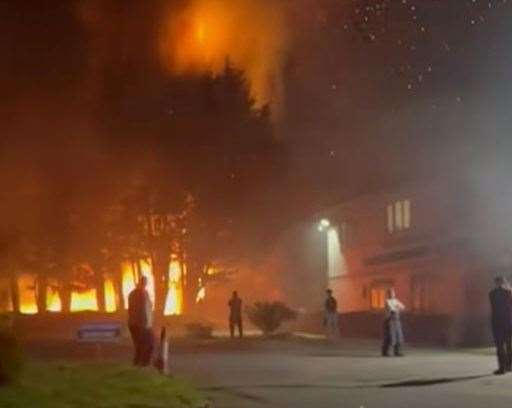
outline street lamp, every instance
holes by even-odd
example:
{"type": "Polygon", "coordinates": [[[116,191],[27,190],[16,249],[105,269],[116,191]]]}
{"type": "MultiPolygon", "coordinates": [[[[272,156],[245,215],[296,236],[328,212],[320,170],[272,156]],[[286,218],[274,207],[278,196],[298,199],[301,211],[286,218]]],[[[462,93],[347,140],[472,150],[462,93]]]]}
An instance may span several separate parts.
{"type": "Polygon", "coordinates": [[[322,232],[329,228],[330,226],[331,225],[329,220],[325,218],[322,218],[318,224],[317,228],[319,232],[322,232]]]}

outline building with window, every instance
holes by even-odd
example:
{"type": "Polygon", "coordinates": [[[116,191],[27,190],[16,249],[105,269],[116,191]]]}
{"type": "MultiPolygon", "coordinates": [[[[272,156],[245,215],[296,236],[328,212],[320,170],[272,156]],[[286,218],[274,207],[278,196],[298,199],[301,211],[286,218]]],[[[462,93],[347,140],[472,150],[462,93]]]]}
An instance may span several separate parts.
{"type": "Polygon", "coordinates": [[[486,342],[489,338],[488,321],[489,306],[487,294],[493,283],[493,277],[498,273],[509,276],[511,271],[512,229],[512,196],[481,191],[460,180],[406,186],[393,192],[368,195],[350,201],[321,214],[331,225],[326,231],[327,286],[334,290],[342,315],[342,329],[348,335],[380,336],[382,313],[387,289],[393,287],[408,309],[404,317],[407,337],[412,340],[449,344],[486,342]]]}

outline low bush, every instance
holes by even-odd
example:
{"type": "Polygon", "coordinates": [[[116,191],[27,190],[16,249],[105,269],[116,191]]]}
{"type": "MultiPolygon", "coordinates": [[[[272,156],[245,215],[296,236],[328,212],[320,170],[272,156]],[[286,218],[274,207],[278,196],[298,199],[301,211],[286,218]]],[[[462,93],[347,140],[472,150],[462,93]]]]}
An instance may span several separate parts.
{"type": "Polygon", "coordinates": [[[257,302],[252,306],[246,307],[246,313],[250,321],[267,336],[275,332],[280,327],[283,322],[296,319],[297,315],[297,312],[291,309],[282,302],[257,302]]]}

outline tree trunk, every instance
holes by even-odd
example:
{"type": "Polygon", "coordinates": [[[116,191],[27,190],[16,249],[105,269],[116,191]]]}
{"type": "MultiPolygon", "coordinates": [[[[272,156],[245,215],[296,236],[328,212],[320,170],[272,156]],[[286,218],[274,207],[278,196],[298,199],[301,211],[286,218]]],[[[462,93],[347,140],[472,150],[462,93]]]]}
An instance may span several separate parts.
{"type": "Polygon", "coordinates": [[[140,279],[140,270],[141,270],[139,262],[141,261],[133,261],[132,264],[132,269],[134,285],[137,286],[138,283],[140,279]]]}
{"type": "Polygon", "coordinates": [[[114,285],[116,296],[116,307],[118,312],[120,312],[124,311],[126,307],[123,294],[123,273],[122,266],[120,266],[119,269],[119,273],[115,274],[114,279],[114,285]]]}
{"type": "Polygon", "coordinates": [[[39,275],[37,278],[37,283],[36,287],[37,289],[36,293],[37,299],[37,308],[39,314],[43,314],[47,312],[47,294],[48,280],[45,275],[39,275]]]}
{"type": "Polygon", "coordinates": [[[105,288],[105,281],[104,277],[102,273],[98,273],[97,279],[96,290],[97,304],[98,308],[98,312],[103,313],[107,312],[106,311],[105,288]]]}
{"type": "Polygon", "coordinates": [[[59,291],[61,301],[62,305],[62,312],[66,313],[70,313],[71,303],[71,292],[70,288],[66,285],[64,285],[59,291]]]}
{"type": "Polygon", "coordinates": [[[186,269],[186,265],[182,257],[180,259],[180,271],[181,275],[180,276],[179,287],[181,291],[182,295],[182,313],[184,313],[189,310],[188,296],[186,295],[187,285],[185,273],[186,269]]]}
{"type": "Polygon", "coordinates": [[[11,296],[12,308],[14,313],[19,313],[20,311],[20,303],[19,290],[18,281],[16,273],[12,273],[10,277],[10,288],[11,296]]]}
{"type": "Polygon", "coordinates": [[[161,318],[164,314],[165,304],[168,292],[168,267],[167,256],[152,256],[152,270],[154,279],[155,293],[155,318],[161,318]]]}

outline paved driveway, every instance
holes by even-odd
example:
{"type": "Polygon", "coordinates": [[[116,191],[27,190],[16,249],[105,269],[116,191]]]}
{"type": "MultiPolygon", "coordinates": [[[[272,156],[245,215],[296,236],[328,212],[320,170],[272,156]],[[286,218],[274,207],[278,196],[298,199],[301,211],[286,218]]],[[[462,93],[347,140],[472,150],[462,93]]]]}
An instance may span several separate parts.
{"type": "Polygon", "coordinates": [[[449,407],[510,407],[512,403],[512,374],[500,377],[489,375],[495,368],[495,357],[488,353],[439,351],[433,350],[410,350],[405,358],[381,358],[375,351],[379,347],[370,343],[356,343],[336,345],[296,343],[283,341],[228,347],[222,350],[209,350],[207,346],[199,350],[178,353],[173,356],[173,368],[175,372],[195,380],[211,398],[215,408],[244,408],[269,407],[292,408],[355,407],[377,408],[390,407],[396,408],[449,407]]]}

